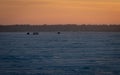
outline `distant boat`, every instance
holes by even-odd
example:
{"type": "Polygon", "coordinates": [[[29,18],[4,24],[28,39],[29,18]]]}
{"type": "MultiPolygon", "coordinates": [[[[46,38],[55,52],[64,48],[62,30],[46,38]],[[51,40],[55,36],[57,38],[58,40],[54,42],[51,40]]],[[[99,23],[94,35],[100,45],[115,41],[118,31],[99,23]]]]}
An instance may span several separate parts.
{"type": "Polygon", "coordinates": [[[57,34],[62,34],[59,32],[57,32],[57,34]]]}
{"type": "Polygon", "coordinates": [[[27,36],[28,35],[31,33],[27,32],[27,36]]]}
{"type": "Polygon", "coordinates": [[[39,33],[37,32],[33,32],[33,35],[39,35],[39,33]]]}

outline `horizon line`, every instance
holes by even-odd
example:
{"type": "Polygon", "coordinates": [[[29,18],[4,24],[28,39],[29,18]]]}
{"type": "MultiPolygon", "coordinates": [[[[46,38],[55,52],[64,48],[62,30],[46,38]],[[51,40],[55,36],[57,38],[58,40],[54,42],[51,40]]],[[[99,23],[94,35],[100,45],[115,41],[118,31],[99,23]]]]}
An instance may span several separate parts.
{"type": "Polygon", "coordinates": [[[0,24],[0,26],[5,26],[16,25],[16,26],[19,25],[28,25],[32,26],[37,25],[109,25],[107,26],[112,25],[120,25],[120,24],[71,24],[67,23],[69,24],[0,24]]]}

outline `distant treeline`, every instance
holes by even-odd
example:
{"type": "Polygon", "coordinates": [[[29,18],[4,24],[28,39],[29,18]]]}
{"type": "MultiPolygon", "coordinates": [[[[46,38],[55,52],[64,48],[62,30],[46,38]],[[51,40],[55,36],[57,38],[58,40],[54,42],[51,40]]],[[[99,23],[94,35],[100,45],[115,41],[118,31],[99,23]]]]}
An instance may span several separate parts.
{"type": "Polygon", "coordinates": [[[88,31],[103,32],[120,32],[120,25],[79,25],[71,24],[67,24],[65,25],[0,25],[0,32],[44,32],[59,31],[88,31]]]}

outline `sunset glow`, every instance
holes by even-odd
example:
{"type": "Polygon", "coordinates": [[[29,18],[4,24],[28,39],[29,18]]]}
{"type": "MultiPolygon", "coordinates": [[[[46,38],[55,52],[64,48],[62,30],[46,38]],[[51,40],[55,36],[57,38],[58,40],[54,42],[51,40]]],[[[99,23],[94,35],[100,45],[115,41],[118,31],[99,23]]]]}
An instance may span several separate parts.
{"type": "Polygon", "coordinates": [[[0,0],[0,24],[120,24],[120,0],[0,0]]]}

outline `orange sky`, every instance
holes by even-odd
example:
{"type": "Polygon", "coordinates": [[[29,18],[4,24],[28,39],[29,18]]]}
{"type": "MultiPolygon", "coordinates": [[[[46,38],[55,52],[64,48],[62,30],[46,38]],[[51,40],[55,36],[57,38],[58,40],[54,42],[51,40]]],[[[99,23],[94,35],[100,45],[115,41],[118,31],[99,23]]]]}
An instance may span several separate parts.
{"type": "Polygon", "coordinates": [[[0,0],[0,24],[120,24],[120,0],[0,0]]]}

